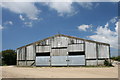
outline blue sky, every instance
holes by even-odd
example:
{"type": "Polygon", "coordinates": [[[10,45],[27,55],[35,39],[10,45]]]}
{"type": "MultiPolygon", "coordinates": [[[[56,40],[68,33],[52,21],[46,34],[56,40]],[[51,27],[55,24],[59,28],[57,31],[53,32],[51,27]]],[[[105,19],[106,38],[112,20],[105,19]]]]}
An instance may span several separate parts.
{"type": "Polygon", "coordinates": [[[60,3],[50,2],[45,2],[43,3],[39,2],[33,3],[27,2],[17,3],[7,2],[9,3],[4,3],[0,6],[2,6],[2,25],[0,25],[0,30],[2,30],[2,36],[3,44],[2,48],[3,50],[10,49],[15,49],[24,45],[40,40],[47,37],[52,36],[59,33],[67,35],[74,36],[86,39],[98,41],[107,43],[111,44],[111,50],[112,56],[116,56],[118,53],[118,44],[117,46],[118,38],[118,21],[117,17],[118,13],[118,7],[117,3],[107,2],[88,2],[90,3],[83,2],[85,3],[77,2],[70,2],[64,3],[58,2],[60,3]]]}

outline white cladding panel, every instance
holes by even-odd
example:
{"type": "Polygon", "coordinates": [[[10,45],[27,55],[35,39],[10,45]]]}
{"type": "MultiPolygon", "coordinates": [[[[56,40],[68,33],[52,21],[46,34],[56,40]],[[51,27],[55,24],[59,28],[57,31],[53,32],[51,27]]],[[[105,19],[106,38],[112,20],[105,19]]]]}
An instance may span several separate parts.
{"type": "Polygon", "coordinates": [[[36,53],[41,53],[46,52],[50,52],[50,48],[51,50],[50,46],[36,46],[36,53]]]}
{"type": "Polygon", "coordinates": [[[67,61],[67,56],[52,56],[51,59],[51,65],[54,66],[67,66],[67,62],[66,59],[67,61]]]}
{"type": "Polygon", "coordinates": [[[19,49],[18,52],[18,60],[22,60],[22,49],[19,49]]]}
{"type": "Polygon", "coordinates": [[[96,66],[97,64],[97,60],[87,60],[86,62],[87,66],[96,66]]]}
{"type": "Polygon", "coordinates": [[[86,59],[98,58],[96,56],[96,43],[89,42],[85,42],[85,49],[86,59]]]}
{"type": "Polygon", "coordinates": [[[22,60],[25,60],[25,48],[22,48],[22,60]]]}
{"type": "Polygon", "coordinates": [[[78,55],[76,56],[68,56],[68,65],[71,66],[84,65],[85,65],[85,55],[78,55]]]}
{"type": "Polygon", "coordinates": [[[68,38],[66,37],[54,37],[51,41],[52,48],[53,47],[67,47],[68,43],[68,38]]]}
{"type": "Polygon", "coordinates": [[[50,39],[49,39],[47,40],[46,41],[46,45],[50,45],[51,41],[50,43],[50,39]]]}
{"type": "Polygon", "coordinates": [[[68,46],[68,51],[70,52],[83,51],[84,51],[84,44],[72,44],[68,46]]]}
{"type": "Polygon", "coordinates": [[[19,60],[19,49],[17,49],[17,60],[19,60]]]}
{"type": "Polygon", "coordinates": [[[26,61],[18,61],[18,65],[21,66],[26,66],[26,61]]]}
{"type": "Polygon", "coordinates": [[[80,40],[79,41],[77,38],[76,43],[84,43],[84,41],[80,40]]]}
{"type": "Polygon", "coordinates": [[[37,56],[36,59],[36,66],[50,66],[50,56],[37,56]]]}
{"type": "Polygon", "coordinates": [[[17,50],[17,60],[25,60],[25,48],[21,48],[17,50]]]}
{"type": "Polygon", "coordinates": [[[75,44],[80,43],[84,43],[84,41],[82,40],[77,39],[69,38],[68,44],[75,44]]]}
{"type": "Polygon", "coordinates": [[[67,48],[62,48],[64,49],[52,49],[51,55],[54,56],[67,56],[67,48]]]}
{"type": "Polygon", "coordinates": [[[33,61],[27,61],[26,63],[27,65],[25,66],[31,66],[36,65],[34,63],[36,62],[33,61]]]}
{"type": "Polygon", "coordinates": [[[109,58],[109,46],[100,44],[98,46],[98,58],[109,58]]]}
{"type": "Polygon", "coordinates": [[[98,60],[98,65],[104,65],[104,61],[106,60],[98,60]]]}
{"type": "Polygon", "coordinates": [[[35,54],[34,47],[35,46],[31,45],[26,47],[27,51],[27,60],[35,60],[35,54]]]}

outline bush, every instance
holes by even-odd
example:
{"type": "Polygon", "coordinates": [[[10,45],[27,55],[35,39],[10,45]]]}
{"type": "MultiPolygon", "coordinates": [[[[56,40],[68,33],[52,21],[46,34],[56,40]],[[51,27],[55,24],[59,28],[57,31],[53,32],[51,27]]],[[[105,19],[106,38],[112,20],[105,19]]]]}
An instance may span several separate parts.
{"type": "Polygon", "coordinates": [[[105,60],[104,63],[105,66],[112,66],[111,62],[110,62],[107,60],[105,60]]]}
{"type": "Polygon", "coordinates": [[[2,51],[2,65],[16,65],[16,54],[15,50],[4,50],[6,51],[2,51]]]}
{"type": "Polygon", "coordinates": [[[112,57],[111,59],[113,60],[120,61],[120,56],[116,56],[118,57],[112,57]]]}

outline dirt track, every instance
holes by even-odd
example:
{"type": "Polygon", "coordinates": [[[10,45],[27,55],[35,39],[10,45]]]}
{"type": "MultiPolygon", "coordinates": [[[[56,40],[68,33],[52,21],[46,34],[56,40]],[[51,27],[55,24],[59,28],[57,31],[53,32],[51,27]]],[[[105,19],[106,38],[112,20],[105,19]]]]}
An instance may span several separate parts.
{"type": "Polygon", "coordinates": [[[94,67],[96,68],[92,67],[51,67],[53,68],[47,67],[32,67],[34,68],[26,67],[21,67],[9,66],[5,66],[3,67],[2,68],[2,77],[5,78],[117,78],[118,76],[118,67],[105,67],[99,68],[101,67],[94,67]]]}

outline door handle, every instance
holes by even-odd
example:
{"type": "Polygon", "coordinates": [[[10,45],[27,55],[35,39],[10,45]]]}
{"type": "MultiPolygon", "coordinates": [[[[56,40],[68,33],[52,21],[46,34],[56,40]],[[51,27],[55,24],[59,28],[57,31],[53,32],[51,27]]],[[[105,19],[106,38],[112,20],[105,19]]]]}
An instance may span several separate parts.
{"type": "Polygon", "coordinates": [[[69,61],[71,60],[67,60],[65,61],[69,61]]]}
{"type": "Polygon", "coordinates": [[[48,61],[51,62],[51,60],[48,61]]]}

